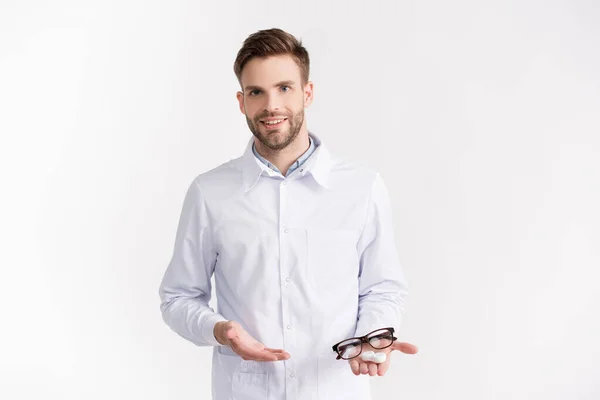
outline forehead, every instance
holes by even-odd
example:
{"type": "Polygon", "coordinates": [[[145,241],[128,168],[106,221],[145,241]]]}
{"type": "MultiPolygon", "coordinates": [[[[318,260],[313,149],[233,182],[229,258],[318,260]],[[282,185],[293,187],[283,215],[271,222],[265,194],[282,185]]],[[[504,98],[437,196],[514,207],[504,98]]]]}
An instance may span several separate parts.
{"type": "Polygon", "coordinates": [[[278,82],[290,80],[300,83],[301,79],[301,73],[300,68],[291,56],[287,55],[279,55],[265,58],[260,58],[256,57],[250,60],[244,67],[242,72],[241,79],[243,85],[255,85],[264,87],[268,87],[278,82]]]}

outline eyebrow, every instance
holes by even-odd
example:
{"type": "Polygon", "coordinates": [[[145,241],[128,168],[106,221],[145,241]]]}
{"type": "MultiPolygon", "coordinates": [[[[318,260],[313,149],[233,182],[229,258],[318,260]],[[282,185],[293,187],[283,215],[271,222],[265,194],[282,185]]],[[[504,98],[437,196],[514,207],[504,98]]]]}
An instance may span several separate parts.
{"type": "MultiPolygon", "coordinates": [[[[287,80],[285,81],[281,81],[275,84],[274,87],[283,86],[291,86],[295,85],[295,82],[291,80],[287,80]]],[[[247,91],[256,90],[254,89],[262,90],[264,89],[259,86],[253,85],[247,85],[244,90],[247,91]]]]}

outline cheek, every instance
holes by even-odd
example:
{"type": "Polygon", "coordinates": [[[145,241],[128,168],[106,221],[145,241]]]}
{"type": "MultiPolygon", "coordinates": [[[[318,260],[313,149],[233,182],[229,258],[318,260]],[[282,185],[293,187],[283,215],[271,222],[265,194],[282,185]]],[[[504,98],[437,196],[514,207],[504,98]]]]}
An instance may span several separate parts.
{"type": "Polygon", "coordinates": [[[293,104],[288,104],[286,107],[287,113],[296,117],[304,111],[304,105],[302,99],[300,102],[296,101],[295,100],[293,104]]]}
{"type": "Polygon", "coordinates": [[[247,104],[246,103],[245,112],[248,118],[254,122],[256,122],[256,119],[258,115],[258,111],[253,108],[247,104]]]}

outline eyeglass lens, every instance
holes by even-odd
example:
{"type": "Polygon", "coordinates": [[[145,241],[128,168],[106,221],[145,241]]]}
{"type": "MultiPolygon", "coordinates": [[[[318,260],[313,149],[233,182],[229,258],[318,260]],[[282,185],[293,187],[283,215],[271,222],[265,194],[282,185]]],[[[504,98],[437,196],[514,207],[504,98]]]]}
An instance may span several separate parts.
{"type": "MultiPolygon", "coordinates": [[[[367,336],[368,343],[375,349],[381,349],[389,347],[392,343],[393,334],[389,330],[383,329],[372,333],[367,336]]],[[[350,339],[343,342],[338,345],[338,352],[343,359],[349,359],[357,356],[361,353],[362,343],[360,339],[350,339]]]]}
{"type": "Polygon", "coordinates": [[[374,332],[368,335],[367,338],[368,341],[371,346],[376,349],[382,349],[388,347],[392,344],[393,335],[389,330],[383,329],[374,332]]]}
{"type": "Polygon", "coordinates": [[[338,351],[343,359],[349,359],[357,356],[360,354],[362,345],[361,341],[357,339],[351,339],[341,343],[338,346],[338,351]]]}

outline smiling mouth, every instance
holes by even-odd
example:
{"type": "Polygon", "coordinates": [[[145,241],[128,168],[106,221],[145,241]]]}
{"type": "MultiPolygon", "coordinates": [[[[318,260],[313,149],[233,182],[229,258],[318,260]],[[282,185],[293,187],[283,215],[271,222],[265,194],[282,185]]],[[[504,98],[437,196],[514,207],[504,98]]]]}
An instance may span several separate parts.
{"type": "Polygon", "coordinates": [[[282,119],[267,121],[260,121],[261,123],[269,129],[275,129],[282,126],[287,120],[287,118],[282,118],[282,119]]]}

